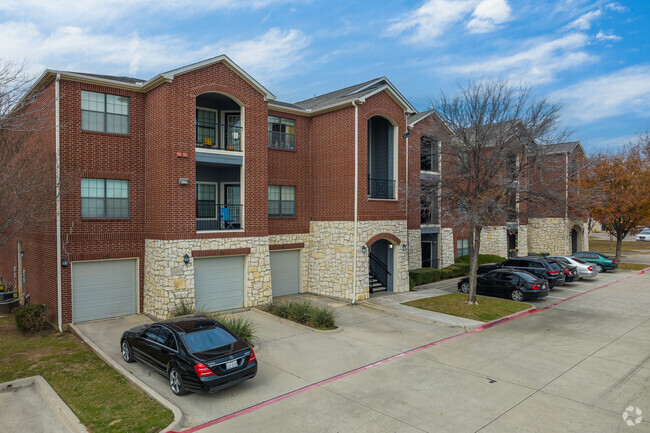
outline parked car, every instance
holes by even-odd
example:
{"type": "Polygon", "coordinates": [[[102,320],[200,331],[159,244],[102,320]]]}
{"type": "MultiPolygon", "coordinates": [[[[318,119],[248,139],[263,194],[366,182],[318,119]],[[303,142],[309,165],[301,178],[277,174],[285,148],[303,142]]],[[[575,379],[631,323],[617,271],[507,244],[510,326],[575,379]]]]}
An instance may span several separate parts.
{"type": "Polygon", "coordinates": [[[478,274],[481,274],[496,269],[507,268],[526,271],[536,276],[547,280],[550,288],[564,284],[566,279],[564,273],[557,264],[549,261],[542,257],[512,257],[500,263],[484,265],[479,266],[478,274]]]}
{"type": "Polygon", "coordinates": [[[642,231],[636,235],[636,241],[650,241],[650,230],[644,230],[642,231]]]}
{"type": "Polygon", "coordinates": [[[604,272],[608,270],[612,270],[617,268],[618,264],[615,259],[607,256],[597,252],[584,251],[580,252],[577,252],[571,255],[586,262],[593,263],[595,264],[598,271],[600,272],[604,272]]]}
{"type": "MultiPolygon", "coordinates": [[[[508,297],[515,301],[522,301],[526,299],[538,299],[549,295],[549,287],[546,280],[538,277],[527,272],[509,269],[497,269],[481,275],[477,276],[477,294],[491,295],[495,296],[508,297]]],[[[465,277],[458,282],[458,290],[463,293],[469,293],[469,277],[465,277]]]]}
{"type": "Polygon", "coordinates": [[[188,391],[201,392],[213,392],[252,378],[256,375],[258,366],[253,348],[241,340],[221,323],[208,317],[198,316],[185,316],[136,327],[123,333],[120,343],[123,359],[127,362],[139,361],[168,378],[172,392],[177,395],[185,395],[188,391]]]}
{"type": "Polygon", "coordinates": [[[552,263],[556,263],[565,274],[565,282],[572,282],[580,278],[577,271],[577,267],[573,265],[564,263],[556,259],[552,258],[548,256],[544,258],[552,263]]]}
{"type": "Polygon", "coordinates": [[[548,258],[554,259],[559,262],[568,264],[576,267],[580,279],[590,279],[598,277],[598,271],[595,265],[584,261],[580,259],[572,257],[564,256],[549,256],[548,258]]]}

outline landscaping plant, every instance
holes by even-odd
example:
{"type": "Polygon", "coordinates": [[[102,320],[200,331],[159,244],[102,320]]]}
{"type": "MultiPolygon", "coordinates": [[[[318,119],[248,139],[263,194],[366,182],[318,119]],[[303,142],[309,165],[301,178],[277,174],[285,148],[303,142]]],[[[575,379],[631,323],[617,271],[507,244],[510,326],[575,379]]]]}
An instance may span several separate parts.
{"type": "Polygon", "coordinates": [[[49,328],[50,326],[48,321],[51,315],[50,312],[45,305],[39,304],[35,305],[28,305],[18,309],[15,311],[14,315],[17,327],[22,331],[34,333],[49,328]]]}

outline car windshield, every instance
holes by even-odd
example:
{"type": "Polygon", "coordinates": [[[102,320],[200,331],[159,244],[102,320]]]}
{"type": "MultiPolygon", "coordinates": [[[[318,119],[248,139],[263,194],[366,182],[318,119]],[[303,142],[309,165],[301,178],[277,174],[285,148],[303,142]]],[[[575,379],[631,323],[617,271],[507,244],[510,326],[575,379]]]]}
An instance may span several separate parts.
{"type": "Polygon", "coordinates": [[[563,257],[553,257],[553,259],[563,264],[569,265],[571,264],[569,260],[563,257]]]}
{"type": "Polygon", "coordinates": [[[557,271],[561,270],[560,266],[556,263],[552,262],[549,262],[549,263],[551,270],[553,270],[557,271]]]}
{"type": "Polygon", "coordinates": [[[650,230],[645,230],[641,232],[639,233],[645,235],[650,235],[650,230]]]}
{"type": "Polygon", "coordinates": [[[586,262],[578,258],[572,258],[572,260],[580,264],[586,264],[586,262]]]}
{"type": "Polygon", "coordinates": [[[517,272],[516,275],[529,282],[536,281],[537,279],[538,278],[526,272],[517,272]]]}
{"type": "Polygon", "coordinates": [[[601,253],[597,253],[597,254],[606,259],[609,259],[610,257],[606,255],[601,253]]]}
{"type": "Polygon", "coordinates": [[[203,352],[218,348],[233,343],[238,340],[225,330],[217,327],[211,329],[190,333],[183,336],[183,338],[191,352],[196,353],[203,352]]]}

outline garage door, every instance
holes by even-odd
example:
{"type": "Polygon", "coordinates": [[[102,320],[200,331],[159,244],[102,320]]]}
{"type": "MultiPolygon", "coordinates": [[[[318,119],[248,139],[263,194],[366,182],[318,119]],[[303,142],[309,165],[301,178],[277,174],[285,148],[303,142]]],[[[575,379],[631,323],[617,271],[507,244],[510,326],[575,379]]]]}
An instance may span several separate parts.
{"type": "Polygon", "coordinates": [[[276,251],[270,253],[272,290],[273,296],[280,296],[299,293],[300,283],[300,251],[296,250],[290,251],[276,251]]]}
{"type": "Polygon", "coordinates": [[[231,257],[194,259],[195,275],[195,301],[197,310],[211,312],[244,307],[244,270],[245,256],[233,256],[231,257]]]}
{"type": "Polygon", "coordinates": [[[79,262],[72,263],[73,321],[78,322],[135,314],[137,310],[137,259],[123,260],[79,262]]]}

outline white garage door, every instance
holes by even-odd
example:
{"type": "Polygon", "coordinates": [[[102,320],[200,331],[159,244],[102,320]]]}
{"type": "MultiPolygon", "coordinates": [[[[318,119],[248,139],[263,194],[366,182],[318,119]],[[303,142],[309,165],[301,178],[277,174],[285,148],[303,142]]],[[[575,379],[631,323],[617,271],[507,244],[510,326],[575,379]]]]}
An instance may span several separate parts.
{"type": "Polygon", "coordinates": [[[195,277],[195,299],[196,309],[200,311],[211,312],[244,307],[244,270],[245,256],[232,256],[227,257],[194,259],[195,277]]]}
{"type": "Polygon", "coordinates": [[[293,250],[291,251],[274,251],[270,253],[272,292],[273,296],[280,296],[299,293],[300,285],[300,250],[293,250]]]}
{"type": "Polygon", "coordinates": [[[79,322],[135,314],[137,310],[137,259],[121,260],[77,262],[72,263],[72,286],[73,322],[79,322]]]}

